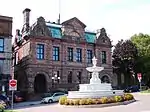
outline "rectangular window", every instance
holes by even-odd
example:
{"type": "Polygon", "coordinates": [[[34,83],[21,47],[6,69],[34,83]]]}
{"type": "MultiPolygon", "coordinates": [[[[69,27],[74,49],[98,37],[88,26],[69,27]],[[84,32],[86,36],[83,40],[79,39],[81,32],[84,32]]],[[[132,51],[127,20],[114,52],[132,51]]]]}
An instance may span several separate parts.
{"type": "Polygon", "coordinates": [[[0,38],[0,52],[4,52],[4,39],[2,38],[0,38]]]}
{"type": "Polygon", "coordinates": [[[55,61],[59,61],[59,47],[54,46],[53,49],[53,60],[55,61]]]}
{"type": "Polygon", "coordinates": [[[106,55],[106,51],[102,51],[102,58],[101,56],[102,60],[102,64],[106,64],[106,57],[107,59],[106,55]]]}
{"type": "Polygon", "coordinates": [[[44,45],[42,44],[37,44],[36,53],[36,55],[37,59],[41,60],[44,59],[44,45]]]}
{"type": "Polygon", "coordinates": [[[69,71],[68,76],[68,83],[72,83],[72,71],[69,71]]]}
{"type": "Polygon", "coordinates": [[[77,60],[76,61],[78,62],[82,62],[82,49],[81,48],[77,48],[77,52],[76,56],[77,60]]]}
{"type": "Polygon", "coordinates": [[[79,71],[77,74],[78,79],[79,83],[80,85],[81,83],[81,79],[82,75],[81,77],[82,73],[82,72],[79,71]]]}
{"type": "Polygon", "coordinates": [[[92,63],[92,50],[87,50],[87,63],[92,63]]]}
{"type": "Polygon", "coordinates": [[[68,61],[74,62],[73,61],[73,48],[68,48],[68,61]]]}
{"type": "Polygon", "coordinates": [[[0,74],[1,76],[3,72],[4,60],[5,59],[0,59],[0,74]]]}

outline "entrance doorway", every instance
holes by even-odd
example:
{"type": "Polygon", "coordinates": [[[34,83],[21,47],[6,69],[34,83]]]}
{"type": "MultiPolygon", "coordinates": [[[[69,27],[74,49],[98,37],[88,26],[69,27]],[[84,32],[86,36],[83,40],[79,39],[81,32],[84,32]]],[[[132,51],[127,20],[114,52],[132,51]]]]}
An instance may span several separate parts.
{"type": "Polygon", "coordinates": [[[108,76],[106,75],[105,75],[101,78],[101,82],[104,83],[110,83],[110,80],[108,76]]]}
{"type": "Polygon", "coordinates": [[[34,92],[37,93],[43,93],[47,92],[47,88],[46,77],[42,74],[37,74],[34,81],[34,92]]]}

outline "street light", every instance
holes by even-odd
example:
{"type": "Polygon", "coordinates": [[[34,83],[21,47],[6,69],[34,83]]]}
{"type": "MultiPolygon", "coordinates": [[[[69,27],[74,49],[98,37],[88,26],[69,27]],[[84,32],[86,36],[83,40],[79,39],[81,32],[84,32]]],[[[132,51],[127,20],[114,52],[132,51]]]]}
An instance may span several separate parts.
{"type": "Polygon", "coordinates": [[[54,72],[54,76],[52,76],[51,80],[52,78],[52,87],[53,87],[55,83],[59,83],[60,78],[57,74],[57,72],[54,72]]]}

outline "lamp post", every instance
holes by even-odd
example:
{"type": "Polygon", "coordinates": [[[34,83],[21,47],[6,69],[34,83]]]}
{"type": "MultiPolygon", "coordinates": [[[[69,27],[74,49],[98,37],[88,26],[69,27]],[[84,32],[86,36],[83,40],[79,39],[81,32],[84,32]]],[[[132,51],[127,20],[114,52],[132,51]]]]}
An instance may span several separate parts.
{"type": "Polygon", "coordinates": [[[57,74],[57,72],[54,72],[54,76],[52,76],[52,89],[54,86],[54,84],[59,83],[60,78],[57,74]]]}

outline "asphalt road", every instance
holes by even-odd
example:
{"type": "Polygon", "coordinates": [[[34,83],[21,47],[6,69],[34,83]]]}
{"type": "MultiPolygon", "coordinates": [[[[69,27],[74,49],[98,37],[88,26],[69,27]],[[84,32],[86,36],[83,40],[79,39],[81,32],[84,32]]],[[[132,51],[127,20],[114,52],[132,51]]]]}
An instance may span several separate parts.
{"type": "Polygon", "coordinates": [[[97,108],[71,108],[59,106],[59,105],[55,103],[55,104],[42,105],[38,105],[33,107],[34,106],[23,107],[25,108],[15,109],[18,110],[21,112],[150,112],[150,94],[142,94],[142,95],[139,93],[135,93],[133,94],[135,98],[137,101],[127,105],[122,105],[109,107],[97,108]]]}

